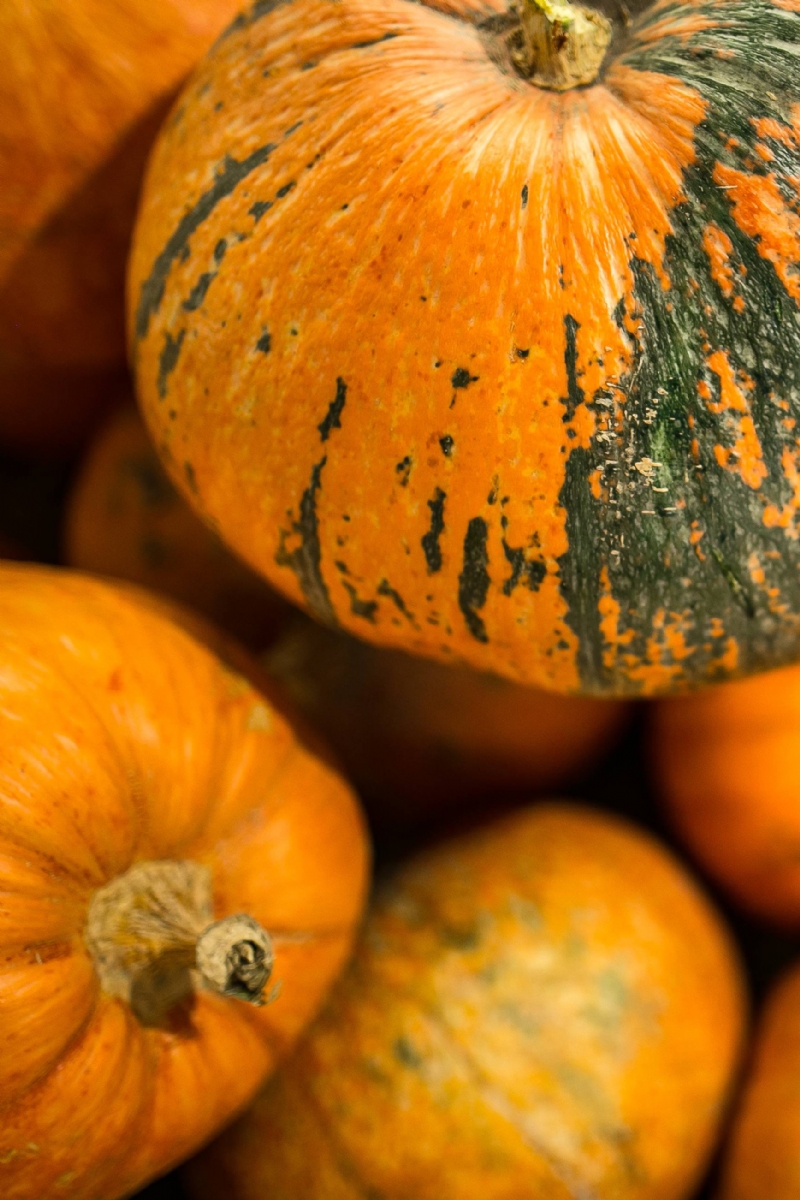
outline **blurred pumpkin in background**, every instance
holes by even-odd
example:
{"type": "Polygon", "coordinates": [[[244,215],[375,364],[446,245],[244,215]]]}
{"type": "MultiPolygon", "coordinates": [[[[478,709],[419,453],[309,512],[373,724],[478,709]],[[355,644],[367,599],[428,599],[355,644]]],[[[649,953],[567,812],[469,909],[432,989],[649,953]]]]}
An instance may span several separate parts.
{"type": "Polygon", "coordinates": [[[237,0],[160,0],[154,5],[135,0],[4,0],[0,8],[0,328],[0,443],[22,451],[68,453],[88,432],[122,374],[125,362],[123,298],[125,265],[146,155],[179,84],[240,7],[237,0]]]}
{"type": "Polygon", "coordinates": [[[630,712],[629,706],[618,701],[556,695],[462,666],[440,664],[396,651],[371,646],[349,635],[325,628],[299,613],[286,623],[262,660],[270,675],[280,682],[295,705],[335,751],[378,826],[406,826],[430,821],[461,811],[475,801],[503,793],[546,789],[571,784],[615,747],[630,712]]]}
{"type": "Polygon", "coordinates": [[[700,691],[680,699],[662,701],[653,707],[650,744],[657,785],[675,828],[697,860],[742,906],[777,923],[800,928],[800,667],[791,667],[700,691]]]}
{"type": "Polygon", "coordinates": [[[318,1022],[246,1114],[184,1170],[194,1200],[362,1200],[367,1196],[392,1200],[563,1200],[579,1196],[635,1200],[688,1200],[708,1162],[725,1112],[743,1038],[744,989],[735,950],[719,918],[690,878],[663,848],[626,822],[569,805],[543,804],[433,847],[401,868],[379,897],[350,968],[318,1022]]]}
{"type": "Polygon", "coordinates": [[[161,464],[137,410],[129,401],[110,417],[98,433],[83,462],[68,499],[64,518],[63,557],[67,564],[93,573],[127,579],[188,605],[257,650],[269,644],[291,611],[289,605],[229,551],[175,490],[161,464]]]}
{"type": "Polygon", "coordinates": [[[0,876],[0,1193],[5,1200],[41,1200],[63,1194],[73,1200],[116,1200],[188,1155],[240,1110],[314,1013],[348,953],[364,897],[368,856],[358,807],[347,783],[299,742],[274,703],[172,621],[146,594],[58,570],[3,564],[0,568],[0,876]]]}
{"type": "Polygon", "coordinates": [[[795,966],[777,984],[768,998],[760,1019],[750,1062],[722,1165],[721,1184],[715,1195],[717,1200],[795,1200],[800,1193],[800,967],[795,966]]]}

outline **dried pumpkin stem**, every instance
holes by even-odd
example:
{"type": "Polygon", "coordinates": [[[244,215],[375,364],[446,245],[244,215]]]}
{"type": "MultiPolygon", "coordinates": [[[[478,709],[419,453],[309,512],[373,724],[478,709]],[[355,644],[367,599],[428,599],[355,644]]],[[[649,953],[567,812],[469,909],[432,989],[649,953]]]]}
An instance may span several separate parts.
{"type": "Polygon", "coordinates": [[[210,870],[192,862],[163,860],[139,863],[96,892],[88,910],[85,938],[105,993],[125,999],[144,1024],[158,1024],[170,1009],[200,987],[256,1005],[264,1004],[263,990],[272,972],[273,956],[270,935],[251,917],[242,913],[214,922],[210,870]]]}
{"type": "Polygon", "coordinates": [[[538,86],[558,91],[564,91],[596,81],[612,35],[612,27],[609,21],[599,13],[580,5],[574,5],[565,0],[518,0],[517,6],[521,22],[521,28],[511,45],[512,58],[518,70],[538,86]]]}

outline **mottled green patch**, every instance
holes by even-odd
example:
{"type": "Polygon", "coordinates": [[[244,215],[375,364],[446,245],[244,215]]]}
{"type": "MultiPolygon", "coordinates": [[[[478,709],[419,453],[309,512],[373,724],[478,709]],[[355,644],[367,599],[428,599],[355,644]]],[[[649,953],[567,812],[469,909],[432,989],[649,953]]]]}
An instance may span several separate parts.
{"type": "MultiPolygon", "coordinates": [[[[588,690],[636,691],[623,656],[633,662],[647,661],[650,641],[664,622],[679,625],[688,652],[678,665],[686,680],[713,676],[731,635],[738,644],[740,670],[762,669],[797,657],[800,604],[800,542],[763,523],[766,504],[782,508],[793,494],[780,462],[785,447],[796,447],[797,432],[785,427],[784,416],[800,420],[800,313],[775,269],[733,219],[733,197],[713,177],[717,163],[755,177],[775,174],[785,199],[796,211],[800,156],[796,145],[783,144],[772,162],[758,159],[753,118],[772,117],[790,124],[792,107],[800,98],[800,17],[759,1],[669,9],[671,15],[708,13],[719,28],[636,46],[636,33],[663,19],[663,10],[642,17],[634,29],[633,46],[621,59],[627,66],[673,75],[697,89],[709,105],[696,132],[697,160],[684,172],[684,200],[674,208],[663,267],[672,285],[667,290],[630,241],[635,287],[628,315],[642,322],[628,376],[619,382],[626,394],[622,426],[613,443],[595,437],[589,449],[572,451],[560,499],[566,509],[570,551],[560,560],[562,591],[569,605],[568,621],[578,637],[581,681],[588,690]],[[723,351],[746,394],[767,475],[757,489],[742,478],[735,455],[720,466],[717,447],[733,452],[732,417],[720,402],[720,381],[708,363],[715,351],[723,351]],[[633,630],[633,640],[607,664],[598,608],[604,567],[620,610],[620,628],[633,630]],[[731,240],[736,292],[727,296],[713,276],[703,238],[710,223],[731,240]],[[754,553],[766,577],[764,587],[754,587],[747,564],[754,553]],[[596,500],[587,484],[591,473],[599,470],[606,499],[596,500]],[[768,588],[778,589],[785,613],[768,604],[768,588]],[[711,637],[711,618],[721,621],[725,637],[711,637]],[[693,529],[703,531],[699,554],[689,538],[693,529]],[[697,393],[701,382],[710,389],[711,403],[697,393]],[[788,404],[786,414],[776,407],[776,398],[788,404]]],[[[565,402],[570,412],[583,399],[574,351],[575,331],[565,330],[565,362],[570,385],[565,402]]],[[[599,393],[587,400],[600,417],[611,394],[599,393]]],[[[621,327],[626,312],[621,304],[616,315],[621,327]]],[[[666,648],[662,662],[674,662],[666,648]]]]}

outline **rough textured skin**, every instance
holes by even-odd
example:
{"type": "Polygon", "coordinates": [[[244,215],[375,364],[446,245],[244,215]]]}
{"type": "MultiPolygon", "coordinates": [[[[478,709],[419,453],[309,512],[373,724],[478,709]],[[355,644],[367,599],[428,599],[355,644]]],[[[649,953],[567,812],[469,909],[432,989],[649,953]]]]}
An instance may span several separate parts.
{"type": "Polygon", "coordinates": [[[372,640],[470,664],[558,690],[653,693],[782,663],[800,654],[800,451],[795,425],[800,405],[798,54],[800,23],[794,0],[661,1],[634,22],[595,86],[559,95],[532,87],[508,62],[504,4],[393,0],[262,0],[236,23],[196,74],[162,133],[149,170],[130,274],[130,334],[144,412],[177,481],[251,563],[319,618],[372,640]]]}
{"type": "Polygon", "coordinates": [[[94,573],[126,579],[191,606],[256,650],[271,642],[291,609],[262,580],[239,561],[179,496],[166,475],[137,410],[129,404],[114,414],[99,432],[82,465],[70,495],[65,515],[64,558],[69,565],[94,573]]]}
{"type": "Polygon", "coordinates": [[[783,925],[800,927],[800,668],[792,667],[710,689],[689,697],[661,702],[652,714],[651,749],[660,789],[673,823],[696,858],[742,905],[783,925]]]}
{"type": "Polygon", "coordinates": [[[559,696],[467,668],[428,661],[399,651],[371,646],[339,631],[332,631],[299,614],[287,622],[263,660],[266,668],[335,751],[377,826],[402,826],[439,820],[447,814],[461,813],[472,803],[501,793],[547,791],[574,781],[617,743],[629,706],[617,701],[559,696]]]}
{"type": "Polygon", "coordinates": [[[569,806],[551,805],[525,811],[428,852],[404,869],[376,904],[352,967],[320,1020],[249,1112],[186,1170],[195,1200],[533,1200],[677,1200],[690,1195],[714,1143],[740,1045],[743,1021],[741,979],[730,941],[701,894],[663,850],[624,823],[569,806]]]}
{"type": "Polygon", "coordinates": [[[142,599],[79,574],[0,565],[0,726],[0,1192],[5,1200],[115,1200],[193,1151],[244,1105],[317,1008],[348,951],[364,894],[366,858],[361,822],[352,794],[341,779],[302,747],[276,709],[241,677],[142,599]],[[138,860],[193,859],[212,871],[215,914],[251,913],[274,938],[279,996],[262,1009],[200,991],[159,1025],[141,1025],[126,1002],[104,995],[82,936],[93,893],[138,860]]]}
{"type": "Polygon", "coordinates": [[[794,1200],[800,1193],[800,1020],[800,968],[794,967],[777,986],[768,1000],[761,1017],[752,1059],[722,1167],[722,1180],[716,1200],[794,1200]]]}
{"type": "Polygon", "coordinates": [[[24,449],[68,449],[82,438],[101,405],[114,369],[124,364],[124,269],[145,160],[166,106],[192,66],[239,9],[238,0],[161,0],[156,4],[132,0],[4,0],[0,8],[0,296],[0,440],[24,449]]]}

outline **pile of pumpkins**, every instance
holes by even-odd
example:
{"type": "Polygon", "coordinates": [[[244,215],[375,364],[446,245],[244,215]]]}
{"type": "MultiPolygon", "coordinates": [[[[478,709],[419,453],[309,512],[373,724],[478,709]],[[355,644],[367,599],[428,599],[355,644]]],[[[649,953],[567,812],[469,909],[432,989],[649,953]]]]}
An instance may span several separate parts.
{"type": "Polygon", "coordinates": [[[670,0],[590,9],[564,0],[220,0],[5,0],[0,10],[0,1195],[5,1200],[120,1200],[131,1195],[226,1200],[795,1200],[800,1187],[800,340],[800,5],[794,0],[670,0]],[[783,972],[750,996],[772,930],[781,931],[783,972]],[[36,519],[59,531],[59,558],[35,550],[36,519]],[[45,478],[62,480],[59,503],[41,502],[45,478]],[[1,478],[29,479],[29,507],[1,478]]]}

